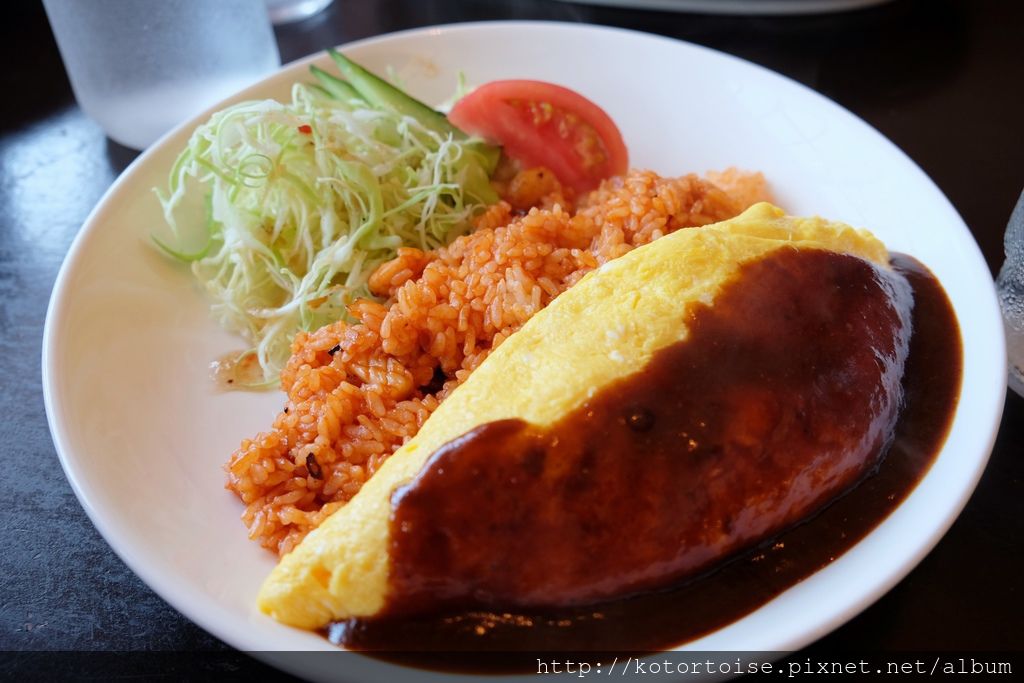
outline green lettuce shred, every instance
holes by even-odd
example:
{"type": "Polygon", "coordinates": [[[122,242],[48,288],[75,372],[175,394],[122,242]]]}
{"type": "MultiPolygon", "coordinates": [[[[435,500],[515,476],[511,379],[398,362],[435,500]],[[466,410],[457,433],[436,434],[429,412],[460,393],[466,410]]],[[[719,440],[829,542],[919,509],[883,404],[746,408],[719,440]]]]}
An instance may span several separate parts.
{"type": "Polygon", "coordinates": [[[311,330],[346,317],[346,306],[357,297],[371,297],[366,281],[378,265],[395,257],[398,247],[411,246],[426,250],[443,246],[468,230],[473,216],[494,199],[482,161],[471,140],[461,142],[429,130],[413,118],[373,108],[360,101],[331,99],[320,89],[296,83],[289,104],[268,100],[239,103],[219,112],[194,132],[172,169],[166,191],[157,190],[170,235],[152,237],[165,253],[190,265],[193,274],[211,298],[213,314],[226,329],[241,334],[256,352],[267,385],[275,382],[289,355],[292,338],[300,330],[311,330]]]}

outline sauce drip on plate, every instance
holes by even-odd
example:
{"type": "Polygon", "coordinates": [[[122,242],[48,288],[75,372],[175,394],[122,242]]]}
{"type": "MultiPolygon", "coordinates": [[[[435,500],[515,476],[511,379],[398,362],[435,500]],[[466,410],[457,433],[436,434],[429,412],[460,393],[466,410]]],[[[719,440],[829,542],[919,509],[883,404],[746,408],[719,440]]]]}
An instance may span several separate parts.
{"type": "Polygon", "coordinates": [[[222,391],[241,390],[251,389],[264,383],[264,375],[256,354],[252,352],[241,351],[228,353],[210,363],[210,370],[212,378],[217,388],[222,391]]]}

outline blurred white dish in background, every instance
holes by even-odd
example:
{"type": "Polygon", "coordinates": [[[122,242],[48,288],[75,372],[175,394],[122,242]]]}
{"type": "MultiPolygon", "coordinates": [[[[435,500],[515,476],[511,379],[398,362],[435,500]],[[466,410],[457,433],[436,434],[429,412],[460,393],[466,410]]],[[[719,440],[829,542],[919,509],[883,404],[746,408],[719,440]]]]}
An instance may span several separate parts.
{"type": "Polygon", "coordinates": [[[612,6],[616,7],[716,14],[749,14],[756,15],[779,14],[806,14],[840,12],[883,4],[892,0],[560,0],[564,2],[612,6]]]}

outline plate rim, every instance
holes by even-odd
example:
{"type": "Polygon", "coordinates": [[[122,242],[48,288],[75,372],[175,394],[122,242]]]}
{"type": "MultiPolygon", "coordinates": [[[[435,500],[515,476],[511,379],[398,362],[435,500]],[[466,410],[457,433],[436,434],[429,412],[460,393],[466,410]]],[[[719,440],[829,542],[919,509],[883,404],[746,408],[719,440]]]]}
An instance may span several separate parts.
{"type": "MultiPolygon", "coordinates": [[[[56,330],[66,304],[69,277],[91,234],[103,228],[102,216],[109,208],[110,199],[132,180],[139,168],[164,149],[169,139],[205,120],[228,102],[249,98],[252,92],[266,88],[267,81],[327,57],[323,49],[287,63],[251,85],[176,126],[144,151],[118,176],[89,213],[65,255],[51,291],[43,330],[41,364],[44,402],[48,425],[64,474],[93,525],[113,551],[154,592],[193,623],[233,647],[252,653],[261,651],[242,634],[222,628],[218,620],[191,607],[189,594],[197,591],[174,573],[161,570],[137,554],[135,549],[117,541],[77,475],[81,465],[74,455],[66,421],[55,393],[55,378],[59,375],[56,330]]],[[[356,40],[337,46],[352,49],[433,33],[440,35],[483,30],[536,28],[626,35],[640,39],[690,48],[758,72],[761,77],[783,79],[811,96],[823,100],[892,149],[944,202],[943,208],[957,222],[973,247],[969,257],[984,264],[979,245],[957,210],[931,177],[896,144],[853,112],[819,92],[783,74],[731,54],[683,40],[626,28],[571,22],[518,20],[461,22],[417,27],[356,40]]],[[[790,635],[777,649],[788,651],[800,648],[827,634],[868,607],[906,577],[943,537],[965,507],[987,465],[1001,422],[1006,387],[1004,380],[1001,391],[993,392],[991,408],[984,413],[993,415],[986,440],[979,445],[983,454],[954,504],[948,507],[913,553],[904,556],[885,581],[874,585],[841,611],[817,622],[814,631],[790,635]]],[[[996,343],[1002,350],[1003,378],[1006,364],[1002,338],[996,343]]],[[[996,302],[993,283],[990,304],[996,302]]],[[[309,672],[293,671],[303,676],[309,672]]],[[[283,663],[270,661],[277,667],[283,663]]]]}

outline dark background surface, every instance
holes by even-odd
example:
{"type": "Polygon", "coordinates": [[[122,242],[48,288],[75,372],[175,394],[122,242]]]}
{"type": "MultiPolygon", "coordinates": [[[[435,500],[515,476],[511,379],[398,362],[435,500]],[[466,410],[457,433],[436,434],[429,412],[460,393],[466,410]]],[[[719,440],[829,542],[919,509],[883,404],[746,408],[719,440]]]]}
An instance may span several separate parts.
{"type": "MultiPolygon", "coordinates": [[[[76,106],[41,5],[17,1],[2,8],[0,138],[0,364],[3,459],[0,476],[0,650],[156,650],[223,651],[228,649],[158,598],[117,558],[90,523],[63,476],[46,424],[40,381],[40,346],[47,301],[61,261],[81,222],[135,153],[110,142],[76,106]]],[[[576,21],[622,26],[679,38],[728,52],[778,71],[820,91],[872,124],[909,154],[951,199],[976,237],[994,274],[1002,262],[1002,230],[1024,183],[1024,2],[903,0],[878,8],[830,16],[781,17],[730,17],[605,9],[549,1],[421,0],[338,0],[322,15],[277,30],[284,63],[331,45],[390,31],[438,23],[507,18],[576,21]]],[[[855,619],[813,646],[812,650],[1023,650],[1024,540],[1024,400],[1010,394],[989,467],[968,506],[946,537],[904,581],[855,619]]],[[[266,673],[266,668],[242,655],[227,652],[151,672],[152,676],[266,673]]],[[[57,673],[85,673],[84,664],[67,655],[54,663],[57,673]]],[[[131,674],[108,663],[105,677],[131,674]]]]}

